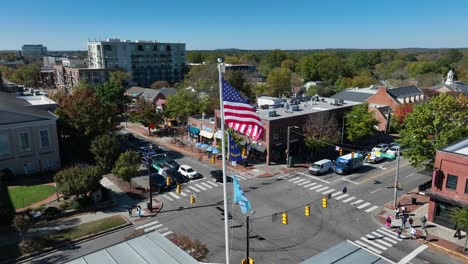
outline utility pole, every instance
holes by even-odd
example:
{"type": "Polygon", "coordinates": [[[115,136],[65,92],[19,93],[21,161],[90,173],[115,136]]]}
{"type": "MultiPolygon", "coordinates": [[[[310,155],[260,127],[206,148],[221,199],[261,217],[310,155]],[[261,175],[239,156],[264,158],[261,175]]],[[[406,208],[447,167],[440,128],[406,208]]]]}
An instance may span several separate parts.
{"type": "Polygon", "coordinates": [[[246,258],[248,264],[249,262],[249,217],[247,214],[246,219],[246,258]]]}
{"type": "Polygon", "coordinates": [[[343,114],[342,124],[341,135],[341,145],[343,144],[344,134],[344,129],[345,115],[343,114]]]}
{"type": "Polygon", "coordinates": [[[395,177],[394,194],[394,206],[396,209],[397,204],[397,200],[398,182],[399,175],[400,159],[400,149],[398,149],[397,154],[397,167],[395,177]]]}
{"type": "Polygon", "coordinates": [[[148,172],[149,184],[149,197],[150,195],[149,205],[150,205],[148,209],[152,212],[153,207],[152,198],[152,194],[151,169],[151,164],[150,159],[151,161],[150,155],[150,151],[152,151],[152,145],[150,144],[148,148],[146,153],[147,163],[148,172]]]}
{"type": "Polygon", "coordinates": [[[295,129],[299,128],[298,126],[288,126],[287,129],[287,149],[286,151],[287,157],[286,161],[289,168],[290,147],[290,130],[291,132],[290,128],[292,127],[293,128],[297,128],[295,129]]]}

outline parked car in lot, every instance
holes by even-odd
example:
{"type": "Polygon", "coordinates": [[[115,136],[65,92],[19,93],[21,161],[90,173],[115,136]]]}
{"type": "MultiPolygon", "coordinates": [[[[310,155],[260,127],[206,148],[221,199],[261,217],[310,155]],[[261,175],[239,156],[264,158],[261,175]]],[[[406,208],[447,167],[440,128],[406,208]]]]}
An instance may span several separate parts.
{"type": "Polygon", "coordinates": [[[144,143],[143,145],[138,148],[138,152],[143,155],[148,155],[164,154],[166,151],[162,149],[155,144],[150,144],[144,143]],[[150,149],[149,145],[153,146],[150,149]]]}
{"type": "Polygon", "coordinates": [[[371,155],[366,155],[365,161],[368,163],[379,163],[379,162],[384,160],[384,158],[379,155],[376,154],[375,151],[373,151],[369,153],[371,155]]]}
{"type": "Polygon", "coordinates": [[[400,146],[393,146],[388,149],[390,150],[387,150],[386,154],[395,156],[395,158],[398,154],[398,152],[401,156],[401,151],[400,153],[401,149],[400,146]]]}
{"type": "Polygon", "coordinates": [[[141,160],[142,165],[146,166],[147,162],[148,164],[148,159],[149,159],[149,163],[152,164],[162,160],[166,159],[166,155],[164,154],[155,154],[150,156],[149,157],[145,155],[142,155],[141,160]]]}
{"type": "MultiPolygon", "coordinates": [[[[212,170],[214,171],[210,171],[210,173],[211,179],[217,182],[223,183],[223,171],[221,170],[212,170]]],[[[233,180],[232,176],[226,175],[227,179],[227,182],[232,182],[233,180]]]]}
{"type": "Polygon", "coordinates": [[[389,144],[389,148],[390,148],[394,146],[400,146],[400,143],[397,142],[393,142],[389,144]]]}
{"type": "Polygon", "coordinates": [[[372,152],[378,151],[380,152],[384,152],[384,153],[388,150],[389,146],[388,144],[383,143],[376,145],[372,150],[372,152]]]}
{"type": "Polygon", "coordinates": [[[157,173],[151,173],[151,185],[153,189],[153,191],[161,193],[164,192],[170,191],[175,188],[176,184],[174,181],[168,186],[165,179],[167,179],[165,177],[157,173]]]}
{"type": "Polygon", "coordinates": [[[177,161],[171,160],[167,160],[162,164],[172,169],[178,170],[180,166],[181,165],[176,162],[177,161]]]}
{"type": "Polygon", "coordinates": [[[333,165],[332,161],[327,159],[324,159],[313,163],[311,167],[309,169],[310,174],[315,175],[319,175],[327,172],[332,169],[333,165]]]}
{"type": "Polygon", "coordinates": [[[195,179],[201,176],[191,167],[187,165],[181,165],[178,170],[178,172],[189,179],[195,179]]]}

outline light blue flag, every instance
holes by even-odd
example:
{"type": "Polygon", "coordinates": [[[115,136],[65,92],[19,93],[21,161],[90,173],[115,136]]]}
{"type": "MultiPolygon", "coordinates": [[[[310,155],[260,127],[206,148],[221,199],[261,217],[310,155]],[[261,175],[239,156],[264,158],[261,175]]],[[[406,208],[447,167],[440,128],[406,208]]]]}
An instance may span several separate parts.
{"type": "Polygon", "coordinates": [[[239,183],[235,175],[232,175],[233,181],[234,204],[239,204],[241,209],[242,213],[245,214],[249,213],[251,210],[251,205],[249,201],[243,192],[239,183]]]}

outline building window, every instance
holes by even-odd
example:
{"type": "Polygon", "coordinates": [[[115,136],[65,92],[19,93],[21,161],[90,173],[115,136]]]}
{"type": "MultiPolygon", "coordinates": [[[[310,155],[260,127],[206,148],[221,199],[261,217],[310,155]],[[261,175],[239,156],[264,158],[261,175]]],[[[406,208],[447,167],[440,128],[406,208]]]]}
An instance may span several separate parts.
{"type": "Polygon", "coordinates": [[[446,188],[449,189],[456,190],[457,186],[457,183],[458,177],[450,174],[449,173],[447,177],[446,188]]]}
{"type": "Polygon", "coordinates": [[[49,142],[49,135],[48,130],[42,130],[40,131],[41,147],[44,148],[49,148],[50,143],[49,142]]]}
{"type": "Polygon", "coordinates": [[[34,164],[31,162],[27,162],[29,163],[25,163],[24,166],[24,170],[26,174],[30,173],[34,171],[34,164]]]}
{"type": "Polygon", "coordinates": [[[3,155],[10,154],[9,138],[8,134],[0,134],[0,155],[3,155]]]}
{"type": "Polygon", "coordinates": [[[468,179],[466,180],[465,189],[465,193],[468,194],[468,179]]]}
{"type": "Polygon", "coordinates": [[[26,151],[30,151],[31,149],[30,141],[29,137],[29,133],[25,132],[21,132],[23,133],[20,133],[20,147],[22,152],[26,151]]]}
{"type": "Polygon", "coordinates": [[[279,138],[279,128],[278,130],[277,128],[273,130],[273,140],[278,140],[279,138]]]}

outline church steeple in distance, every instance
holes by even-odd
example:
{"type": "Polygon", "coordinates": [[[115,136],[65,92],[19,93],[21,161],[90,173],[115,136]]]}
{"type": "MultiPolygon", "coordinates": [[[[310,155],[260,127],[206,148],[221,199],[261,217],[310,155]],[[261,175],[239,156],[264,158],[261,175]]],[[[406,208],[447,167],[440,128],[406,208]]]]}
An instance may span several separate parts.
{"type": "Polygon", "coordinates": [[[446,78],[445,84],[450,85],[454,83],[454,72],[451,68],[447,75],[447,80],[446,78]]]}

